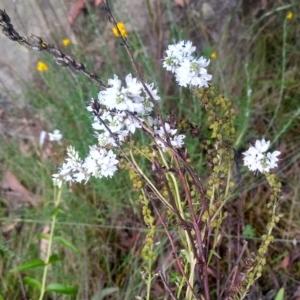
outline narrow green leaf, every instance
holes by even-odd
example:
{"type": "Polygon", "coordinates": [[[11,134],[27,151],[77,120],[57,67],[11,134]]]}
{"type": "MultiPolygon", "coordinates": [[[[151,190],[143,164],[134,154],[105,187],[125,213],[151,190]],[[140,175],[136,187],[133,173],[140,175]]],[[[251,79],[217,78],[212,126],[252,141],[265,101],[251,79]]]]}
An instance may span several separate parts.
{"type": "Polygon", "coordinates": [[[53,210],[51,216],[52,214],[52,217],[57,215],[59,213],[60,209],[59,207],[55,207],[57,208],[53,208],[55,209],[53,210]]]}
{"type": "Polygon", "coordinates": [[[99,291],[95,294],[92,296],[91,300],[102,300],[107,298],[107,296],[111,296],[113,294],[117,293],[119,290],[120,289],[116,287],[113,287],[109,288],[104,288],[103,290],[99,291]]]}
{"type": "Polygon", "coordinates": [[[49,259],[48,264],[51,264],[55,262],[60,260],[59,256],[56,254],[52,254],[49,259]]]}
{"type": "Polygon", "coordinates": [[[26,286],[27,285],[34,287],[39,290],[41,290],[42,285],[41,284],[39,281],[33,278],[29,277],[25,277],[23,278],[23,282],[26,286]]]}
{"type": "Polygon", "coordinates": [[[284,300],[284,288],[281,288],[278,292],[275,298],[275,300],[284,300]]]}
{"type": "Polygon", "coordinates": [[[211,252],[214,253],[212,254],[218,257],[220,259],[222,258],[217,254],[219,253],[215,252],[212,248],[211,252]]]}
{"type": "Polygon", "coordinates": [[[44,233],[40,233],[38,236],[39,239],[42,239],[49,240],[49,235],[44,233]]]}
{"type": "Polygon", "coordinates": [[[46,291],[50,291],[55,292],[61,294],[75,295],[77,292],[77,288],[69,286],[63,284],[55,283],[51,283],[53,284],[49,284],[46,288],[46,291]]]}
{"type": "Polygon", "coordinates": [[[23,264],[18,266],[18,267],[11,270],[8,272],[24,271],[24,270],[33,269],[38,267],[45,266],[45,262],[40,259],[35,259],[28,261],[23,264]]]}
{"type": "Polygon", "coordinates": [[[75,252],[75,253],[79,254],[79,251],[72,243],[65,239],[66,238],[56,236],[53,240],[63,245],[63,246],[68,248],[75,252]]]}

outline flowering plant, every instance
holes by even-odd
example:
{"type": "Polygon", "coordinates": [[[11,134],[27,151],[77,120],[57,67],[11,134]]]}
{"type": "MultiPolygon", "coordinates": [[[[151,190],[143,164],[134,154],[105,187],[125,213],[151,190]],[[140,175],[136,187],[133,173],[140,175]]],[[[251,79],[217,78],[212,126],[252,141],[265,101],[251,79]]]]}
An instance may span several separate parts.
{"type": "MultiPolygon", "coordinates": [[[[178,86],[189,89],[190,93],[199,100],[199,104],[207,113],[209,136],[202,136],[201,149],[207,158],[208,174],[203,179],[190,163],[184,140],[189,133],[193,139],[199,137],[199,126],[173,115],[164,116],[157,104],[161,99],[154,83],[148,83],[144,81],[136,66],[127,43],[127,35],[115,20],[106,0],[105,7],[114,27],[132,61],[137,77],[128,73],[123,82],[116,74],[104,84],[97,75],[88,72],[83,64],[66,55],[52,45],[48,45],[39,37],[33,35],[31,43],[20,36],[13,28],[5,11],[0,10],[0,23],[6,36],[35,50],[48,52],[60,66],[70,67],[74,71],[80,72],[100,87],[98,99],[92,99],[87,108],[91,115],[91,126],[94,130],[95,144],[89,147],[89,152],[84,159],[80,158],[78,151],[72,146],[67,147],[67,156],[56,174],[52,178],[55,185],[59,187],[59,195],[54,207],[57,213],[63,184],[87,183],[91,177],[99,178],[117,176],[116,172],[119,166],[128,170],[132,185],[139,194],[138,199],[141,205],[144,222],[149,229],[141,254],[145,263],[142,277],[147,287],[144,299],[151,299],[151,286],[159,274],[167,292],[172,299],[211,299],[213,293],[210,284],[210,277],[213,273],[212,266],[219,263],[220,256],[219,245],[223,220],[227,217],[226,204],[237,197],[241,214],[243,192],[237,156],[233,149],[235,141],[235,130],[234,125],[235,113],[231,101],[223,95],[211,84],[212,76],[207,71],[210,61],[202,57],[198,58],[194,55],[196,48],[191,41],[180,41],[168,46],[162,64],[165,69],[173,73],[178,86]],[[155,217],[159,221],[170,243],[178,271],[176,275],[176,286],[172,287],[162,270],[154,273],[154,263],[156,259],[156,227],[155,217]],[[135,134],[138,130],[152,141],[147,145],[142,147],[135,140],[135,134]],[[151,171],[143,169],[138,159],[143,157],[151,164],[151,171]],[[236,183],[233,177],[233,166],[237,166],[239,186],[235,189],[236,183]],[[169,231],[174,226],[178,230],[175,239],[169,231]],[[239,197],[234,193],[239,190],[239,197]]],[[[237,222],[237,250],[235,266],[228,274],[219,275],[219,280],[226,277],[217,297],[227,299],[243,299],[257,278],[261,276],[262,267],[266,262],[265,256],[269,245],[273,240],[272,231],[280,216],[276,211],[281,185],[271,170],[278,166],[280,151],[267,152],[271,143],[264,139],[256,141],[243,155],[244,164],[251,171],[263,173],[270,185],[272,193],[267,205],[270,217],[262,244],[252,259],[244,258],[247,269],[241,264],[247,245],[245,241],[241,247],[241,221],[237,222]]],[[[42,263],[45,267],[43,282],[39,285],[42,299],[46,289],[47,268],[50,263],[51,245],[47,251],[47,260],[42,263]]],[[[51,225],[51,232],[53,237],[56,215],[54,214],[51,225]]],[[[139,294],[136,299],[142,299],[139,294]]]]}

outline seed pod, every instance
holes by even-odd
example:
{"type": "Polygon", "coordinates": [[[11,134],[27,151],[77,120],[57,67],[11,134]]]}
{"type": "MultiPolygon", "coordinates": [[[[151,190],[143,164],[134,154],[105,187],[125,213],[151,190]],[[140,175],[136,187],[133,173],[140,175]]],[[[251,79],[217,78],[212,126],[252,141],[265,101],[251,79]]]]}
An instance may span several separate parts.
{"type": "Polygon", "coordinates": [[[84,70],[85,68],[83,64],[79,62],[76,62],[76,69],[79,70],[84,70]]]}
{"type": "Polygon", "coordinates": [[[31,41],[31,48],[36,51],[40,51],[44,49],[42,48],[46,48],[42,45],[44,45],[43,40],[39,37],[32,34],[30,37],[31,41]]]}
{"type": "Polygon", "coordinates": [[[10,19],[8,15],[6,14],[5,10],[1,10],[0,8],[0,22],[10,23],[10,19]]]}
{"type": "Polygon", "coordinates": [[[65,56],[64,59],[65,63],[69,65],[76,63],[75,62],[75,60],[69,56],[65,56]]]}
{"type": "Polygon", "coordinates": [[[3,21],[5,16],[4,17],[4,13],[0,8],[0,22],[3,21]]]}
{"type": "Polygon", "coordinates": [[[55,57],[55,60],[58,65],[63,66],[67,66],[67,64],[64,59],[65,58],[59,57],[55,57]]]}
{"type": "Polygon", "coordinates": [[[13,30],[13,25],[9,23],[3,22],[2,23],[4,24],[1,24],[3,27],[9,30],[13,30]]]}
{"type": "Polygon", "coordinates": [[[26,40],[24,37],[19,37],[18,40],[19,43],[21,44],[27,41],[26,40]]]}
{"type": "Polygon", "coordinates": [[[99,77],[94,73],[90,73],[89,77],[91,78],[89,79],[96,79],[99,77]]]}
{"type": "Polygon", "coordinates": [[[42,44],[43,42],[42,38],[39,37],[32,34],[31,34],[30,38],[33,40],[31,41],[38,44],[42,44]]]}
{"type": "Polygon", "coordinates": [[[94,99],[93,98],[93,102],[91,104],[92,109],[94,110],[98,113],[100,109],[100,105],[99,102],[94,99]]]}
{"type": "Polygon", "coordinates": [[[54,47],[53,45],[49,45],[48,50],[49,48],[49,52],[56,57],[63,57],[63,53],[59,50],[55,48],[54,47]]]}
{"type": "Polygon", "coordinates": [[[31,45],[31,48],[35,51],[40,51],[44,48],[42,46],[38,45],[31,45]]]}

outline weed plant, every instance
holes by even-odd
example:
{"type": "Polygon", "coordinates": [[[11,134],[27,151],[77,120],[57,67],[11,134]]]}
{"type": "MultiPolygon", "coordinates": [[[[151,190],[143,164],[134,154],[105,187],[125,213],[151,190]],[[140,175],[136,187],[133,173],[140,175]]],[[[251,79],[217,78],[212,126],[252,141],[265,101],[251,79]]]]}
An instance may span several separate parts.
{"type": "MultiPolygon", "coordinates": [[[[13,231],[4,230],[1,246],[2,266],[0,295],[5,299],[57,299],[59,293],[63,299],[247,299],[257,299],[276,287],[277,300],[285,293],[295,295],[298,282],[299,267],[296,263],[288,276],[280,272],[280,263],[286,255],[279,246],[283,244],[292,252],[291,240],[297,244],[297,212],[299,145],[297,140],[299,112],[296,102],[299,73],[291,65],[299,65],[293,31],[299,30],[293,19],[292,6],[271,7],[246,30],[247,36],[251,36],[242,66],[233,62],[234,58],[228,53],[226,61],[221,59],[221,52],[217,48],[212,56],[212,73],[218,72],[215,84],[191,85],[185,88],[177,87],[166,74],[159,87],[162,105],[153,100],[154,88],[143,92],[154,104],[159,123],[154,128],[148,119],[140,122],[135,111],[126,110],[127,115],[137,122],[142,129],[123,143],[102,120],[103,109],[96,100],[88,101],[100,91],[110,90],[106,80],[116,73],[122,78],[126,76],[131,62],[140,83],[160,81],[163,72],[156,70],[157,61],[152,60],[137,32],[127,37],[115,20],[110,8],[105,0],[106,11],[120,40],[116,44],[118,54],[112,63],[101,68],[101,78],[91,72],[93,59],[79,53],[79,46],[70,57],[36,36],[27,41],[14,30],[7,14],[1,9],[0,24],[8,37],[34,50],[41,51],[39,88],[29,90],[30,110],[16,113],[43,122],[47,128],[59,128],[65,139],[60,143],[56,142],[48,160],[42,159],[42,148],[33,148],[27,157],[20,156],[16,142],[3,138],[1,160],[15,173],[29,190],[38,193],[43,201],[35,207],[12,208],[3,198],[3,223],[18,223],[13,231]],[[85,110],[85,104],[89,106],[95,119],[109,133],[118,151],[118,165],[121,169],[111,178],[84,178],[84,184],[61,185],[71,179],[60,175],[55,181],[59,188],[53,188],[51,174],[64,175],[55,168],[61,165],[66,156],[81,164],[74,149],[66,147],[71,144],[83,158],[95,140],[90,130],[91,114],[85,110]],[[269,144],[264,139],[255,143],[256,137],[264,137],[281,151],[279,169],[272,173],[278,154],[266,157],[269,144]],[[244,163],[259,175],[255,177],[242,167],[241,155],[250,141],[252,153],[262,156],[256,160],[244,153],[244,163]],[[269,16],[276,16],[280,21],[272,21],[269,27],[265,23],[269,16]],[[175,141],[176,134],[185,135],[184,144],[175,141]],[[239,85],[225,72],[231,72],[240,78],[239,85]],[[66,68],[59,68],[54,72],[53,58],[66,68]],[[277,287],[269,278],[275,272],[277,279],[277,287]],[[280,214],[277,206],[283,194],[283,200],[280,214]],[[276,32],[276,39],[270,40],[270,33],[276,32]],[[74,56],[85,62],[84,68],[74,56]]],[[[185,39],[189,32],[182,32],[175,22],[170,25],[175,40],[185,39]]],[[[191,16],[191,33],[191,37],[198,24],[191,16]]],[[[234,53],[240,51],[242,38],[234,47],[234,53]]],[[[107,152],[115,147],[106,146],[107,152]]],[[[208,48],[203,53],[213,53],[208,48]]]]}

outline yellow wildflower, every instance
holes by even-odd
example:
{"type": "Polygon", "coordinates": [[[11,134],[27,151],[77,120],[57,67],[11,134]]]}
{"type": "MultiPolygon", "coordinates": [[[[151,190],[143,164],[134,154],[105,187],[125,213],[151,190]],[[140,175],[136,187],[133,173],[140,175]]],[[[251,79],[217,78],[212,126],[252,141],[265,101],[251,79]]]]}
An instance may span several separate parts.
{"type": "Polygon", "coordinates": [[[37,64],[37,67],[36,67],[39,72],[43,72],[48,70],[48,68],[47,64],[41,61],[40,60],[37,64]]]}
{"type": "Polygon", "coordinates": [[[118,31],[116,27],[114,27],[112,28],[113,34],[117,37],[119,36],[119,32],[120,31],[122,36],[123,38],[127,38],[128,35],[127,34],[126,29],[124,23],[120,22],[119,23],[118,21],[117,26],[119,30],[119,31],[118,31]]]}
{"type": "Polygon", "coordinates": [[[286,15],[286,17],[289,21],[290,20],[293,18],[293,12],[289,11],[286,15]]]}
{"type": "Polygon", "coordinates": [[[66,38],[62,40],[62,44],[66,47],[71,43],[71,40],[68,38],[66,38]]]}
{"type": "Polygon", "coordinates": [[[217,57],[217,53],[216,52],[212,52],[210,56],[213,60],[214,59],[217,57]]]}

